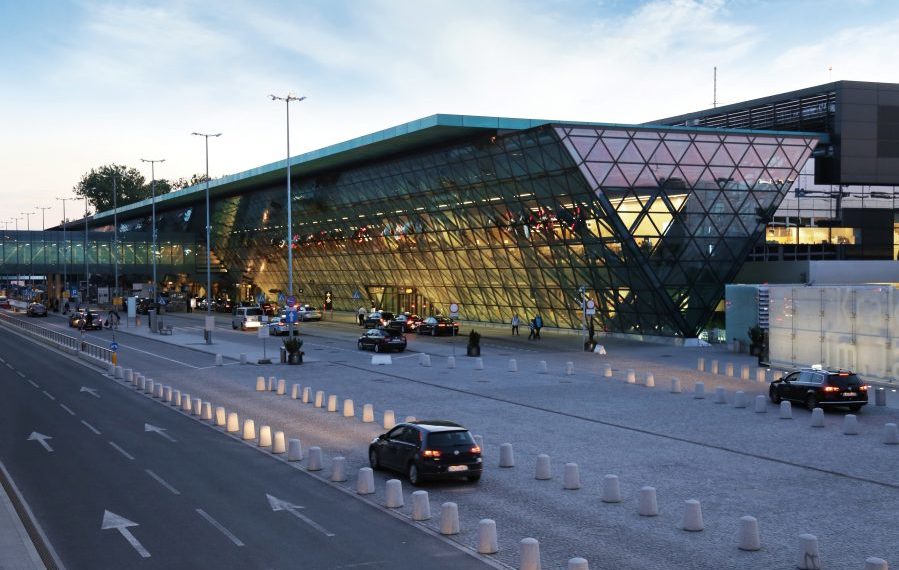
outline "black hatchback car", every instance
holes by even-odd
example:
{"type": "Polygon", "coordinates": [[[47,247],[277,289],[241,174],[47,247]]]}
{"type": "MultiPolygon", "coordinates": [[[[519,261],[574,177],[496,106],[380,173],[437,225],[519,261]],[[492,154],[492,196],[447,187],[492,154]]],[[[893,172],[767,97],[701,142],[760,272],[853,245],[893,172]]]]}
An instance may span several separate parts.
{"type": "Polygon", "coordinates": [[[439,316],[435,317],[430,317],[426,318],[420,322],[417,328],[417,333],[421,335],[428,334],[432,336],[445,335],[458,335],[459,331],[459,323],[445,317],[439,316]]]}
{"type": "Polygon", "coordinates": [[[380,435],[369,445],[369,459],[371,467],[376,470],[384,468],[406,474],[411,484],[418,486],[424,479],[439,478],[463,478],[473,483],[480,479],[483,467],[481,450],[467,429],[454,422],[439,420],[429,421],[421,420],[413,422],[399,424],[388,432],[380,435]]]}
{"type": "Polygon", "coordinates": [[[387,352],[393,350],[400,352],[404,351],[407,346],[407,342],[406,338],[401,332],[382,328],[367,329],[362,335],[357,342],[357,346],[359,350],[371,349],[375,352],[387,352]]]}
{"type": "Polygon", "coordinates": [[[375,328],[387,325],[394,317],[393,313],[386,311],[375,311],[366,316],[363,322],[363,326],[368,329],[375,328]]]}
{"type": "Polygon", "coordinates": [[[850,411],[856,412],[868,403],[868,386],[861,381],[854,372],[842,370],[826,370],[822,368],[814,367],[793,372],[781,379],[771,383],[769,390],[769,398],[775,405],[785,400],[803,403],[810,411],[816,407],[839,406],[848,407],[850,411]]]}

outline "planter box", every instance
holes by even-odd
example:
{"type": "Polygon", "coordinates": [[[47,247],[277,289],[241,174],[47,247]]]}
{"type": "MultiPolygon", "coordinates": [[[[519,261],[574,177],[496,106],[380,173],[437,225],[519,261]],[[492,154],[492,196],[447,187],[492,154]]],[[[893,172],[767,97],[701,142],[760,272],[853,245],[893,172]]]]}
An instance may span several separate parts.
{"type": "Polygon", "coordinates": [[[467,356],[472,357],[476,357],[480,356],[480,346],[467,345],[467,356]]]}
{"type": "Polygon", "coordinates": [[[288,353],[288,356],[287,360],[288,364],[292,365],[303,364],[303,351],[296,352],[288,353]]]}

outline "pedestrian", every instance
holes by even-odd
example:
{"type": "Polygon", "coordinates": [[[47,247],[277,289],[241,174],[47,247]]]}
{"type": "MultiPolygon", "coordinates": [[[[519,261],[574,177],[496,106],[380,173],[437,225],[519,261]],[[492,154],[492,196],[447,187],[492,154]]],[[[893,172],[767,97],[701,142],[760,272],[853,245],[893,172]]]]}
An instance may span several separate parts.
{"type": "Polygon", "coordinates": [[[513,315],[511,320],[512,332],[513,335],[517,336],[519,335],[519,331],[520,319],[517,313],[513,315]]]}
{"type": "Polygon", "coordinates": [[[542,318],[539,314],[534,318],[535,334],[535,339],[540,339],[541,337],[540,332],[543,327],[543,322],[542,318]]]}
{"type": "Polygon", "coordinates": [[[536,332],[535,324],[533,319],[531,319],[528,323],[529,333],[528,340],[536,339],[535,338],[535,330],[536,332]]]}
{"type": "Polygon", "coordinates": [[[69,310],[70,310],[70,306],[68,301],[66,301],[63,306],[63,313],[61,314],[65,315],[68,314],[69,310]]]}
{"type": "Polygon", "coordinates": [[[364,326],[364,321],[366,314],[366,312],[364,306],[360,306],[358,310],[358,322],[360,326],[364,326]]]}

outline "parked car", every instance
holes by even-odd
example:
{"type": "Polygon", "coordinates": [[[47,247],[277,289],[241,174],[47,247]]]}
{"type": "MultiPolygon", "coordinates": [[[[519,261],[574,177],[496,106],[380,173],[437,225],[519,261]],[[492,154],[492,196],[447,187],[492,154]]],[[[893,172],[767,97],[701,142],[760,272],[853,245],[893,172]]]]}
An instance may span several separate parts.
{"type": "Polygon", "coordinates": [[[423,480],[431,478],[464,478],[471,482],[477,482],[482,474],[482,455],[481,450],[468,430],[459,424],[448,421],[419,421],[402,423],[373,440],[369,447],[369,459],[371,467],[376,470],[384,468],[406,474],[412,485],[419,485],[423,480]]]}
{"type": "Polygon", "coordinates": [[[445,317],[439,316],[435,317],[429,317],[421,321],[417,328],[417,333],[421,335],[424,334],[430,334],[431,336],[446,335],[458,335],[459,331],[459,323],[445,317]]]}
{"type": "MultiPolygon", "coordinates": [[[[283,315],[279,316],[271,317],[268,327],[270,336],[282,336],[289,335],[290,325],[283,315]]],[[[299,335],[299,327],[298,323],[294,323],[293,335],[299,335]]]]}
{"type": "Polygon", "coordinates": [[[263,315],[262,309],[257,306],[252,306],[248,307],[235,307],[232,313],[232,319],[231,323],[233,329],[247,330],[251,328],[255,329],[262,326],[261,318],[263,315]]]}
{"type": "Polygon", "coordinates": [[[81,309],[73,312],[69,319],[69,326],[75,328],[82,328],[85,330],[102,330],[103,326],[102,318],[99,313],[99,312],[93,309],[87,310],[81,309]]]}
{"type": "Polygon", "coordinates": [[[415,332],[419,325],[422,319],[417,315],[413,315],[408,313],[404,313],[396,316],[394,319],[387,323],[386,328],[403,332],[415,332]]]}
{"type": "Polygon", "coordinates": [[[782,379],[772,382],[769,389],[769,399],[777,405],[783,400],[787,400],[802,403],[810,410],[816,407],[839,406],[847,406],[851,412],[858,412],[868,401],[868,387],[852,372],[844,370],[825,370],[820,365],[790,373],[782,379]]]}
{"type": "Polygon", "coordinates": [[[393,313],[386,311],[374,311],[366,316],[363,322],[364,328],[375,328],[384,326],[394,318],[393,313]]]}
{"type": "Polygon", "coordinates": [[[11,309],[11,305],[9,300],[8,297],[4,296],[0,296],[0,308],[7,309],[11,309]]]}
{"type": "Polygon", "coordinates": [[[161,305],[158,303],[148,298],[138,298],[135,309],[137,314],[148,314],[149,310],[155,310],[158,314],[160,309],[161,305]]]}
{"type": "Polygon", "coordinates": [[[301,305],[297,308],[297,312],[298,320],[303,321],[314,321],[322,319],[322,313],[313,306],[306,304],[305,305],[301,305]]]}
{"type": "Polygon", "coordinates": [[[272,317],[276,316],[278,313],[278,308],[276,304],[269,302],[264,302],[259,306],[263,311],[264,315],[272,317]]]}
{"type": "Polygon", "coordinates": [[[229,300],[225,299],[217,299],[213,301],[213,311],[217,312],[226,313],[232,312],[232,304],[229,300]]]}
{"type": "Polygon", "coordinates": [[[26,312],[27,316],[34,317],[45,317],[48,315],[46,306],[41,303],[34,302],[28,305],[26,312]]]}
{"type": "Polygon", "coordinates": [[[375,352],[385,352],[393,350],[400,352],[404,351],[407,346],[406,338],[401,332],[382,328],[373,328],[365,331],[359,339],[357,345],[359,350],[371,349],[375,352]]]}

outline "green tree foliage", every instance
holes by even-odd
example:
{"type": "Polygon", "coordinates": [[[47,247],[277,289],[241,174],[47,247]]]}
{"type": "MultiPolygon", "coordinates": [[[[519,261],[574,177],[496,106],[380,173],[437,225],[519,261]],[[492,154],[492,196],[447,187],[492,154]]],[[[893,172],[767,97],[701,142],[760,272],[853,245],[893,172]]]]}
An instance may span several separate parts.
{"type": "Polygon", "coordinates": [[[204,174],[193,174],[189,179],[183,177],[176,180],[171,183],[173,190],[179,190],[187,187],[196,186],[206,181],[208,177],[204,174]]]}
{"type": "MultiPolygon", "coordinates": [[[[117,203],[119,207],[150,198],[152,194],[151,181],[147,180],[137,169],[127,167],[123,165],[109,164],[92,170],[83,176],[73,189],[75,194],[81,197],[87,197],[89,204],[97,211],[107,211],[113,209],[113,180],[115,180],[117,195],[117,203]]],[[[173,190],[173,185],[165,179],[157,179],[155,192],[157,196],[168,193],[173,190]]]]}

